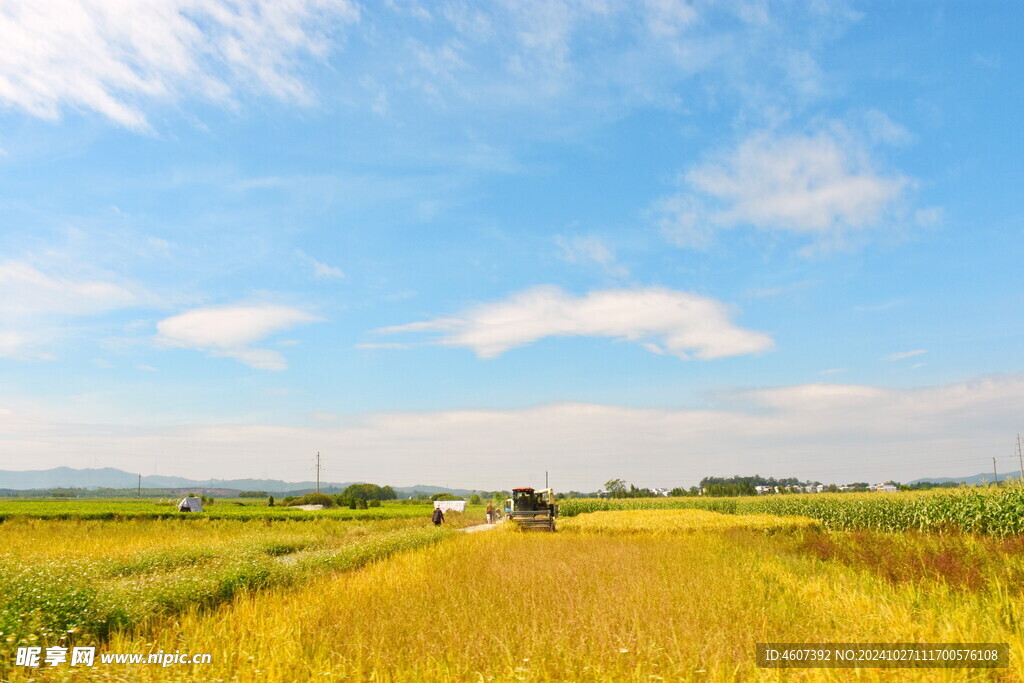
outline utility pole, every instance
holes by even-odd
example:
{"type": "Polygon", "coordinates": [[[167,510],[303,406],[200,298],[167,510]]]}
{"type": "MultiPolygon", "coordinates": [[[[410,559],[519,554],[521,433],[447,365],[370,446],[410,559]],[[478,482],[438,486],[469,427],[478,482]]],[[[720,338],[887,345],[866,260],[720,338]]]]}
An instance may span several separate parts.
{"type": "Polygon", "coordinates": [[[996,467],[996,460],[995,456],[992,457],[993,462],[993,466],[995,479],[996,486],[999,482],[998,475],[996,467]]]}
{"type": "Polygon", "coordinates": [[[138,476],[138,497],[141,498],[141,481],[142,477],[141,472],[138,476]]]}
{"type": "Polygon", "coordinates": [[[545,471],[545,488],[549,488],[548,479],[548,471],[545,471]]]}
{"type": "Polygon", "coordinates": [[[1017,445],[1018,455],[1020,467],[1020,472],[1018,480],[1024,480],[1024,456],[1022,456],[1021,445],[1021,440],[1019,432],[1017,435],[1017,445]]]}
{"type": "Polygon", "coordinates": [[[319,495],[320,491],[320,471],[321,467],[320,462],[320,455],[317,451],[316,460],[316,491],[319,495]]]}

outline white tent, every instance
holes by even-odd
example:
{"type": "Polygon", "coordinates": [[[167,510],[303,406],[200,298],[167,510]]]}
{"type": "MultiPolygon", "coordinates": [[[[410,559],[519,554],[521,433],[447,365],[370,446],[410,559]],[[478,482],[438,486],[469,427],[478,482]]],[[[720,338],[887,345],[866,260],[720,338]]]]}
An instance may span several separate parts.
{"type": "Polygon", "coordinates": [[[185,497],[178,503],[178,510],[184,512],[203,512],[202,499],[199,497],[185,497]]]}
{"type": "Polygon", "coordinates": [[[451,501],[447,500],[443,501],[434,501],[434,505],[435,509],[439,508],[444,512],[453,511],[460,512],[464,512],[466,504],[465,500],[451,501]]]}

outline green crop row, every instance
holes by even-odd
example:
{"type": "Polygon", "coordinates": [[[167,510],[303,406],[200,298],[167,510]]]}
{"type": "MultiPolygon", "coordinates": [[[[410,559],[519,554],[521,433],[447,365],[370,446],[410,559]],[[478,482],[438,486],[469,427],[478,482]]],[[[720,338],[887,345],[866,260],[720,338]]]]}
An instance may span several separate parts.
{"type": "Polygon", "coordinates": [[[570,499],[562,502],[560,509],[562,515],[568,517],[596,511],[654,509],[699,509],[730,514],[762,514],[803,516],[818,520],[826,528],[838,530],[923,531],[958,531],[1006,537],[1024,533],[1024,486],[997,489],[964,489],[938,493],[888,493],[781,495],[754,497],[724,498],[693,497],[648,499],[570,499]]]}
{"type": "Polygon", "coordinates": [[[210,550],[147,553],[131,561],[84,559],[73,561],[24,561],[8,554],[0,557],[0,641],[8,645],[66,645],[77,642],[87,644],[106,637],[113,630],[129,627],[156,616],[178,613],[190,607],[209,607],[229,600],[240,592],[294,584],[319,573],[352,569],[394,553],[435,543],[456,533],[447,528],[417,527],[341,539],[334,545],[317,547],[294,541],[280,544],[264,541],[242,548],[230,544],[220,551],[210,550]]]}

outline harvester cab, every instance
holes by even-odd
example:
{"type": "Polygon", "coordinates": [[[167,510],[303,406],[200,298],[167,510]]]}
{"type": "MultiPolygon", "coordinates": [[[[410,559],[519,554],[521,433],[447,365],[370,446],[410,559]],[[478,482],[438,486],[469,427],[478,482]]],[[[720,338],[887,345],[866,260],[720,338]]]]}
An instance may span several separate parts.
{"type": "Polygon", "coordinates": [[[537,490],[527,487],[513,489],[512,498],[505,501],[505,511],[507,518],[511,519],[519,528],[526,530],[538,530],[555,531],[555,519],[558,515],[558,507],[554,502],[554,495],[552,489],[537,490]]]}

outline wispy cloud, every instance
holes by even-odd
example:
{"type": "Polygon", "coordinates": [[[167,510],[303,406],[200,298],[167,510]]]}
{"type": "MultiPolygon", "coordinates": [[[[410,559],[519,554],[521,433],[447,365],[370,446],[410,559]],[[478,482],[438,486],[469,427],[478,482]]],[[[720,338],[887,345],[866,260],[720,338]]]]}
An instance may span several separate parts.
{"type": "Polygon", "coordinates": [[[892,361],[900,360],[921,355],[927,353],[927,350],[922,349],[913,350],[893,353],[885,357],[885,360],[892,361]]]}
{"type": "Polygon", "coordinates": [[[742,226],[829,238],[877,224],[901,196],[911,181],[903,177],[882,175],[874,170],[865,148],[850,136],[824,132],[813,135],[782,136],[762,131],[751,136],[734,148],[690,169],[684,176],[686,189],[680,194],[662,199],[654,208],[665,236],[678,246],[704,248],[717,230],[742,226]]]}
{"type": "Polygon", "coordinates": [[[768,335],[739,328],[730,321],[727,306],[715,300],[686,292],[655,288],[595,291],[580,297],[573,296],[556,287],[542,286],[520,292],[503,301],[478,305],[456,316],[380,329],[379,334],[440,332],[439,345],[470,348],[481,358],[493,358],[509,350],[548,337],[588,336],[621,339],[638,343],[655,352],[667,352],[682,358],[710,359],[758,353],[772,348],[774,342],[768,335]]]}
{"type": "Polygon", "coordinates": [[[45,273],[27,261],[8,260],[0,263],[0,291],[4,291],[0,303],[0,310],[7,314],[36,315],[51,313],[82,315],[124,307],[138,302],[138,295],[123,285],[104,280],[45,273]]]}
{"type": "Polygon", "coordinates": [[[85,317],[139,305],[149,297],[141,288],[97,273],[69,272],[58,273],[44,270],[27,260],[7,260],[0,263],[0,346],[0,357],[20,359],[37,359],[53,357],[48,353],[40,350],[56,337],[68,319],[85,317]]]}
{"type": "Polygon", "coordinates": [[[854,306],[852,310],[856,312],[867,312],[865,313],[881,312],[901,307],[907,303],[907,300],[900,298],[881,302],[874,304],[863,304],[854,306]]]}
{"type": "Polygon", "coordinates": [[[264,305],[248,306],[240,305],[195,309],[163,320],[157,324],[157,340],[160,345],[198,350],[214,356],[232,357],[254,368],[269,370],[284,370],[288,363],[278,351],[262,348],[252,348],[253,344],[273,334],[295,326],[320,320],[317,316],[296,308],[277,305],[264,305]]]}
{"type": "MultiPolygon", "coordinates": [[[[415,11],[397,3],[370,4],[361,16],[367,28],[394,21],[383,13],[402,13],[401,24],[413,29],[393,36],[384,30],[375,35],[373,56],[352,71],[352,81],[359,84],[363,107],[393,115],[415,102],[419,112],[425,102],[430,109],[447,110],[464,107],[488,111],[491,119],[505,121],[512,112],[518,129],[529,129],[534,120],[563,132],[580,129],[621,116],[634,107],[681,108],[680,86],[688,82],[717,101],[738,100],[746,104],[747,117],[769,118],[761,111],[785,108],[792,97],[804,103],[822,94],[826,79],[818,63],[818,48],[858,19],[838,3],[820,4],[810,9],[797,5],[782,12],[756,3],[712,3],[665,0],[625,3],[549,0],[545,2],[431,3],[416,6],[415,11]],[[694,78],[700,74],[712,74],[705,86],[694,78]],[[793,45],[811,42],[815,49],[798,49],[793,45]]],[[[480,118],[476,130],[487,123],[480,118]]]]}
{"type": "Polygon", "coordinates": [[[92,111],[130,129],[149,128],[148,108],[195,97],[233,108],[248,93],[306,105],[316,98],[308,84],[309,60],[325,62],[334,51],[346,54],[331,64],[345,84],[344,100],[386,117],[432,105],[443,111],[464,106],[498,112],[545,111],[544,122],[561,112],[557,125],[566,129],[618,116],[636,105],[679,106],[678,85],[702,73],[714,73],[713,96],[754,100],[748,111],[777,108],[790,96],[805,101],[824,91],[816,50],[794,49],[794,38],[817,45],[857,19],[838,4],[779,12],[751,3],[697,3],[680,0],[650,0],[640,3],[593,3],[559,0],[543,2],[447,3],[357,3],[353,0],[209,0],[148,0],[128,3],[99,0],[71,0],[61,3],[9,3],[0,13],[0,103],[52,120],[71,110],[92,111]],[[359,30],[344,30],[359,22],[359,30]]]}
{"type": "Polygon", "coordinates": [[[629,270],[616,262],[616,255],[610,246],[602,239],[594,236],[575,236],[571,237],[557,236],[556,243],[560,250],[560,257],[568,263],[584,265],[596,265],[609,275],[618,278],[624,278],[629,276],[629,270]]]}
{"type": "Polygon", "coordinates": [[[340,268],[323,263],[310,256],[301,250],[297,250],[297,255],[307,264],[312,268],[314,277],[321,279],[340,279],[344,278],[344,273],[340,268]]]}
{"type": "Polygon", "coordinates": [[[776,287],[756,289],[750,291],[750,295],[757,298],[769,298],[792,293],[816,286],[821,283],[817,280],[804,280],[776,287]]]}
{"type": "Polygon", "coordinates": [[[68,2],[6,3],[0,10],[0,102],[44,118],[57,119],[64,109],[88,109],[130,128],[143,129],[149,126],[141,104],[150,101],[170,101],[189,94],[229,103],[241,92],[265,93],[277,98],[304,103],[311,101],[311,94],[296,74],[295,63],[298,56],[324,57],[330,49],[329,33],[332,26],[358,20],[357,6],[347,0],[297,0],[285,3],[268,0],[228,1],[162,0],[124,3],[101,0],[72,0],[68,2]]]}

